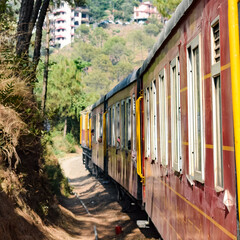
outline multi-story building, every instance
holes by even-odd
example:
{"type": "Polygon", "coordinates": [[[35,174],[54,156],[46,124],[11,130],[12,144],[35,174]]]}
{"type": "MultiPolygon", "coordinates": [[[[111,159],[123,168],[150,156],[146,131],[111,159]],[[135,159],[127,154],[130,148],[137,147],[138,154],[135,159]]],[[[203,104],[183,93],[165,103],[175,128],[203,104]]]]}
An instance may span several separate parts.
{"type": "Polygon", "coordinates": [[[157,10],[157,8],[153,6],[151,2],[149,1],[144,2],[140,3],[138,7],[134,7],[134,21],[138,21],[137,22],[141,21],[145,21],[149,18],[151,17],[155,17],[161,19],[161,17],[157,10]]]}
{"type": "Polygon", "coordinates": [[[49,16],[50,22],[50,32],[51,34],[50,45],[54,47],[57,47],[61,48],[73,42],[74,40],[75,29],[79,27],[82,23],[88,24],[89,22],[89,11],[86,7],[82,7],[72,8],[69,4],[62,2],[59,7],[55,7],[49,16]]]}

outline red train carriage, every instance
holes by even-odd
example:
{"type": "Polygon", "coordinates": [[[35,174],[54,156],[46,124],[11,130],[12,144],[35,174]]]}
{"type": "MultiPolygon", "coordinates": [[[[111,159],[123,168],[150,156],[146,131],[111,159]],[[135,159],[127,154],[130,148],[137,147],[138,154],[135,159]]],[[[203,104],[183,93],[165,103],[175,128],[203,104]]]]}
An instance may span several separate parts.
{"type": "Polygon", "coordinates": [[[240,236],[238,230],[237,193],[236,188],[240,187],[240,123],[239,119],[240,111],[238,104],[240,100],[239,14],[240,4],[238,0],[183,0],[172,17],[166,25],[152,51],[140,69],[125,79],[92,107],[92,130],[95,134],[92,147],[94,164],[103,170],[137,199],[141,199],[147,213],[164,239],[236,239],[240,236]]]}
{"type": "Polygon", "coordinates": [[[145,137],[144,152],[142,157],[145,167],[145,176],[146,182],[144,200],[147,212],[164,239],[235,239],[237,234],[237,222],[235,178],[234,140],[231,85],[228,28],[228,2],[224,0],[213,0],[211,1],[183,1],[161,35],[159,43],[155,46],[156,50],[153,55],[146,61],[150,62],[141,68],[143,93],[144,112],[143,116],[145,137]]]}

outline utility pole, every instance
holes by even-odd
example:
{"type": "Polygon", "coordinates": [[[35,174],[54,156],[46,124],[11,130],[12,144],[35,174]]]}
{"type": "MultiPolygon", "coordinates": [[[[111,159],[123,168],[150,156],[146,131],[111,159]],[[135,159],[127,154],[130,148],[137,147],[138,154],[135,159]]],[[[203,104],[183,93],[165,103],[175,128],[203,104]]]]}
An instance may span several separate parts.
{"type": "Polygon", "coordinates": [[[45,115],[46,101],[47,97],[47,93],[48,75],[49,57],[49,51],[50,33],[50,26],[49,13],[49,9],[47,10],[46,19],[46,52],[44,66],[44,71],[43,84],[42,99],[41,108],[43,117],[45,115]]]}

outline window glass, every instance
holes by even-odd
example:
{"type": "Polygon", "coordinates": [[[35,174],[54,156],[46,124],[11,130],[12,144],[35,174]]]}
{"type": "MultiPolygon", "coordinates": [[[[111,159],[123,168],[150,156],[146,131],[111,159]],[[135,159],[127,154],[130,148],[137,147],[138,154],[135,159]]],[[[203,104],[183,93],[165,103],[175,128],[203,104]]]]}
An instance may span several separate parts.
{"type": "Polygon", "coordinates": [[[126,127],[126,145],[129,150],[131,150],[131,98],[129,98],[128,100],[127,98],[126,105],[126,124],[127,122],[126,127]]]}
{"type": "Polygon", "coordinates": [[[204,164],[203,149],[204,151],[203,144],[203,135],[202,112],[202,87],[200,69],[200,61],[199,40],[199,36],[192,41],[188,48],[188,121],[189,127],[188,125],[189,133],[189,166],[190,174],[197,180],[201,182],[204,181],[204,164]]]}
{"type": "Polygon", "coordinates": [[[152,121],[151,127],[152,139],[152,143],[151,145],[152,147],[151,152],[152,150],[151,156],[152,160],[157,160],[157,100],[156,87],[156,83],[155,79],[152,83],[152,115],[151,113],[152,121]]]}
{"type": "Polygon", "coordinates": [[[222,117],[221,110],[221,88],[220,75],[219,75],[213,78],[213,128],[214,148],[214,159],[215,179],[215,186],[218,187],[223,187],[223,169],[222,148],[222,128],[221,115],[222,117]]]}
{"type": "Polygon", "coordinates": [[[133,112],[132,116],[133,116],[132,120],[132,124],[133,138],[133,148],[132,146],[133,151],[136,151],[136,101],[134,93],[132,98],[133,100],[133,105],[132,109],[133,107],[133,112]]]}
{"type": "Polygon", "coordinates": [[[181,171],[182,167],[181,152],[181,115],[180,94],[180,70],[179,57],[176,57],[171,63],[171,131],[172,153],[172,164],[173,168],[177,171],[181,171]]]}
{"type": "Polygon", "coordinates": [[[212,74],[212,96],[213,128],[213,142],[214,164],[214,179],[215,187],[216,191],[222,191],[224,186],[223,163],[222,139],[222,111],[221,106],[222,108],[221,99],[221,77],[220,72],[221,74],[220,57],[220,38],[219,17],[217,17],[212,24],[212,55],[213,57],[211,74],[212,74]]]}
{"type": "Polygon", "coordinates": [[[150,156],[150,102],[149,93],[149,89],[148,87],[145,91],[145,98],[144,105],[145,103],[144,109],[145,109],[144,113],[145,117],[145,124],[146,122],[145,127],[145,156],[148,157],[150,156]]]}
{"type": "Polygon", "coordinates": [[[116,106],[116,138],[120,138],[120,106],[119,105],[121,104],[117,103],[116,106]]]}
{"type": "Polygon", "coordinates": [[[125,101],[122,101],[121,106],[121,147],[124,148],[125,146],[125,101]]]}
{"type": "Polygon", "coordinates": [[[111,126],[112,132],[112,146],[115,146],[115,106],[113,106],[112,109],[112,122],[111,120],[112,124],[112,128],[111,126]]]}
{"type": "Polygon", "coordinates": [[[96,138],[97,140],[96,135],[97,135],[96,130],[96,115],[93,115],[92,119],[93,123],[92,121],[93,136],[93,140],[96,144],[96,138]]]}
{"type": "Polygon", "coordinates": [[[107,123],[108,129],[108,144],[110,147],[112,140],[111,138],[112,134],[112,129],[111,114],[112,116],[111,108],[109,108],[108,111],[108,125],[107,123]]]}
{"type": "Polygon", "coordinates": [[[159,108],[160,128],[160,158],[161,164],[166,165],[168,164],[167,154],[168,152],[168,146],[167,127],[168,127],[167,120],[167,105],[166,107],[167,102],[166,85],[165,76],[165,72],[166,71],[162,70],[159,76],[159,108]]]}
{"type": "Polygon", "coordinates": [[[99,115],[99,136],[97,137],[102,137],[103,135],[102,136],[103,132],[103,116],[101,112],[99,115]]]}

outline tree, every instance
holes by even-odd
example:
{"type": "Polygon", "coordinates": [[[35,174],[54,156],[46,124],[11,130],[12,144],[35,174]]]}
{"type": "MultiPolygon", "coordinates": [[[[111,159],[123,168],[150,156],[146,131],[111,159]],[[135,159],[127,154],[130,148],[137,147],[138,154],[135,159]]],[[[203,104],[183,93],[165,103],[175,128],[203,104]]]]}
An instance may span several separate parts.
{"type": "MultiPolygon", "coordinates": [[[[70,60],[65,57],[61,57],[56,64],[52,65],[49,70],[48,93],[48,101],[46,102],[46,106],[47,112],[49,117],[53,116],[61,122],[67,123],[67,119],[74,119],[78,118],[81,110],[87,106],[86,99],[86,95],[83,90],[82,75],[83,70],[90,64],[85,62],[80,59],[70,60]]],[[[39,97],[41,94],[41,89],[42,81],[39,81],[36,91],[39,97]]],[[[43,79],[40,75],[39,80],[43,79]]],[[[67,129],[67,126],[64,128],[67,129]]],[[[63,133],[66,134],[66,132],[63,133]]]]}
{"type": "Polygon", "coordinates": [[[84,42],[86,42],[89,38],[90,29],[89,26],[86,25],[86,24],[81,24],[76,30],[75,32],[75,36],[76,40],[80,39],[84,42]]]}
{"type": "Polygon", "coordinates": [[[170,17],[171,15],[182,0],[154,0],[153,3],[157,8],[160,14],[162,14],[163,17],[170,17]]]}
{"type": "Polygon", "coordinates": [[[114,19],[121,19],[125,21],[129,21],[132,19],[134,8],[134,6],[138,6],[139,2],[140,1],[132,0],[111,0],[111,3],[110,8],[112,12],[113,16],[114,14],[114,19]]]}
{"type": "Polygon", "coordinates": [[[83,60],[87,62],[91,62],[100,52],[100,50],[96,47],[91,44],[85,42],[81,42],[79,43],[75,43],[73,47],[74,51],[72,54],[72,56],[76,58],[76,57],[80,56],[82,59],[83,60]]]}
{"type": "Polygon", "coordinates": [[[93,21],[97,22],[104,19],[107,15],[106,10],[109,9],[109,0],[87,0],[87,4],[89,8],[92,15],[92,17],[93,21]]]}
{"type": "Polygon", "coordinates": [[[114,67],[114,76],[117,80],[119,82],[129,75],[133,70],[133,65],[130,63],[126,61],[121,61],[116,65],[114,67]]]}
{"type": "Polygon", "coordinates": [[[126,42],[123,38],[116,36],[115,36],[111,38],[104,44],[104,50],[103,48],[104,53],[109,55],[110,59],[111,60],[113,65],[116,65],[120,60],[123,55],[128,56],[129,54],[129,52],[127,48],[126,47],[126,42]]]}
{"type": "Polygon", "coordinates": [[[149,24],[144,26],[144,31],[147,33],[145,34],[156,36],[160,33],[160,30],[157,25],[153,24],[149,24]]]}
{"type": "MultiPolygon", "coordinates": [[[[43,25],[45,18],[50,2],[50,0],[22,0],[19,15],[19,19],[17,29],[17,37],[16,50],[17,56],[26,60],[28,59],[30,42],[32,37],[34,27],[36,31],[34,46],[33,62],[36,67],[40,58],[40,54],[42,35],[42,31],[43,25]]],[[[76,4],[81,5],[85,4],[85,0],[75,0],[76,4]]],[[[69,4],[73,4],[72,0],[68,0],[69,4]]]]}
{"type": "Polygon", "coordinates": [[[90,40],[92,44],[100,48],[102,48],[104,43],[108,38],[109,36],[106,31],[102,28],[101,27],[97,27],[97,29],[96,27],[90,36],[90,40]]]}

